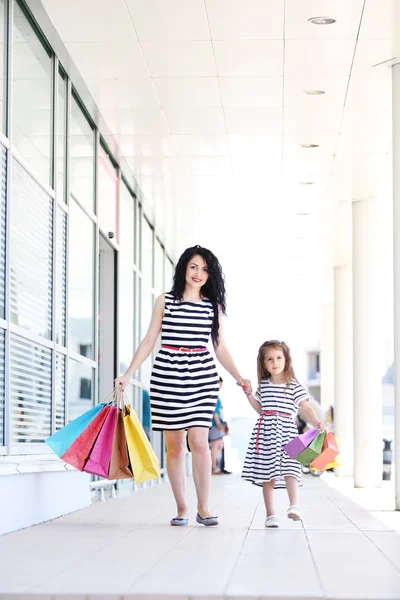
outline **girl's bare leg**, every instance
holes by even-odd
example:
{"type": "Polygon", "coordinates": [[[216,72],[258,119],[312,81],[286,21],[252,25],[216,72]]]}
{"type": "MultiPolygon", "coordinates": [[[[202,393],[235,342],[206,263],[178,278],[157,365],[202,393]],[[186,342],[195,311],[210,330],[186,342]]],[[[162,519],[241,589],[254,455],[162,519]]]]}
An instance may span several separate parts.
{"type": "Polygon", "coordinates": [[[167,429],[164,433],[166,441],[166,446],[167,470],[172,489],[177,506],[177,518],[183,518],[187,517],[186,493],[186,476],[184,459],[186,446],[186,435],[184,430],[171,431],[167,429]]]}
{"type": "Polygon", "coordinates": [[[275,480],[271,480],[273,481],[263,483],[263,491],[264,501],[266,509],[266,513],[267,517],[271,516],[276,514],[274,508],[274,490],[275,480]]]}
{"type": "Polygon", "coordinates": [[[290,506],[297,506],[298,502],[298,485],[297,478],[292,476],[287,476],[289,477],[285,477],[287,492],[288,493],[290,506]]]}
{"type": "Polygon", "coordinates": [[[197,507],[200,517],[204,518],[212,516],[208,508],[209,493],[211,477],[211,457],[208,442],[208,429],[204,427],[193,427],[189,429],[189,445],[191,450],[192,456],[193,477],[195,485],[197,497],[197,507]]]}

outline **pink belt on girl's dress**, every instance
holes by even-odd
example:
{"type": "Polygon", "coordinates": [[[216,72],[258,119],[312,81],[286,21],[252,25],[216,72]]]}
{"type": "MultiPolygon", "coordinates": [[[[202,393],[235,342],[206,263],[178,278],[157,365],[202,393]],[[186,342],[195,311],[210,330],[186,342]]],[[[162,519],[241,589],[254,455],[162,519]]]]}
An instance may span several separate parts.
{"type": "Polygon", "coordinates": [[[258,443],[261,425],[261,424],[263,420],[264,416],[269,415],[276,414],[283,417],[292,418],[292,414],[291,416],[290,414],[272,410],[266,410],[268,411],[263,411],[260,415],[261,418],[259,419],[258,428],[256,436],[256,449],[257,453],[260,453],[259,449],[259,445],[258,443]]]}

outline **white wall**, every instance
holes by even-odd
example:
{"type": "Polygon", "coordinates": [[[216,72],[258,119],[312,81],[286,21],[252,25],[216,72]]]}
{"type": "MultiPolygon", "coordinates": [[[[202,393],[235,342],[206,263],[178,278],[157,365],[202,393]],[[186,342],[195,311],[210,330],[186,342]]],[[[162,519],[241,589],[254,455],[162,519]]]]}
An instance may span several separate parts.
{"type": "Polygon", "coordinates": [[[76,471],[64,471],[60,472],[48,472],[21,474],[0,477],[0,535],[23,528],[34,525],[89,506],[91,502],[89,485],[90,475],[76,471]]]}

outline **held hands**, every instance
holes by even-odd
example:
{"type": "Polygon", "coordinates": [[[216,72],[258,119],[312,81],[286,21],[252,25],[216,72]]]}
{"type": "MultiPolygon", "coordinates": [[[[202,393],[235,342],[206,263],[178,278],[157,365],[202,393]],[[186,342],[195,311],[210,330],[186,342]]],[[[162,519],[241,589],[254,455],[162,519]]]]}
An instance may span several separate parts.
{"type": "Polygon", "coordinates": [[[242,388],[246,396],[249,396],[253,394],[252,386],[250,380],[245,379],[243,382],[242,388]]]}

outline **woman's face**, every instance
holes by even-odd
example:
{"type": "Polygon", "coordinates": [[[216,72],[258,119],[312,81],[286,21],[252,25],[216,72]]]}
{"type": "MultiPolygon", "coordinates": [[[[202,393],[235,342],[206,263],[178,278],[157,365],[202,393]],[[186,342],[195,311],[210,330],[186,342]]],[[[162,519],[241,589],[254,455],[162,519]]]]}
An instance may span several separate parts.
{"type": "Polygon", "coordinates": [[[285,366],[285,359],[284,354],[282,350],[278,348],[267,348],[264,352],[264,365],[267,371],[273,375],[277,376],[284,372],[285,366]]]}
{"type": "Polygon", "coordinates": [[[199,255],[194,255],[189,261],[187,265],[186,274],[186,284],[192,287],[196,288],[200,290],[206,283],[209,277],[208,268],[206,261],[199,255]]]}

